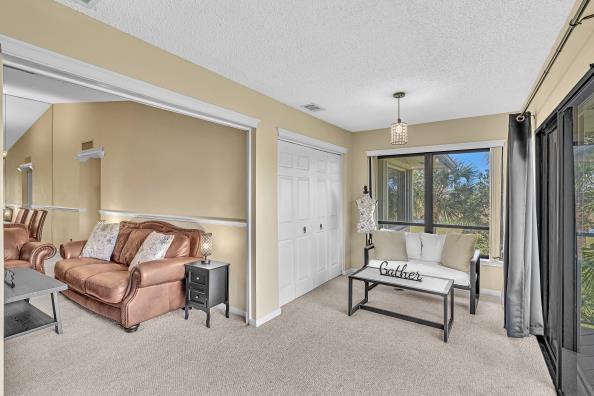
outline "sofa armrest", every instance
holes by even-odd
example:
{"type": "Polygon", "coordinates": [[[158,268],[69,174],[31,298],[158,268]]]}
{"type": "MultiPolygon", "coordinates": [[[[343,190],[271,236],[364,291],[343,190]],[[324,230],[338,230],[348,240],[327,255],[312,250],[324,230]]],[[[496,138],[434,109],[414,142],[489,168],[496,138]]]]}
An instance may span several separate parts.
{"type": "Polygon", "coordinates": [[[144,287],[184,280],[185,276],[185,264],[191,263],[200,260],[198,257],[177,257],[151,261],[142,263],[134,268],[132,276],[135,280],[136,287],[144,287]]]}
{"type": "Polygon", "coordinates": [[[369,254],[372,249],[374,249],[374,245],[372,244],[365,246],[364,251],[364,267],[368,265],[369,263],[369,254]]]}
{"type": "Polygon", "coordinates": [[[35,270],[40,272],[45,273],[44,265],[44,261],[52,257],[56,254],[56,249],[53,244],[48,243],[36,242],[28,242],[23,244],[20,250],[20,259],[25,260],[30,262],[35,270]]]}
{"type": "Polygon", "coordinates": [[[71,241],[60,245],[60,254],[63,259],[78,258],[82,252],[83,249],[87,241],[85,240],[83,241],[71,241]]]}

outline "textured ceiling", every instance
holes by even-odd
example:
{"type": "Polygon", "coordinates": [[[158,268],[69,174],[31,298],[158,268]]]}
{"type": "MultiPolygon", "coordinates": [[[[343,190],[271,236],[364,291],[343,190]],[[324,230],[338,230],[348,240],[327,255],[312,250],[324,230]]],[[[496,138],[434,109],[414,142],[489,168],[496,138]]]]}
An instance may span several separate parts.
{"type": "Polygon", "coordinates": [[[92,8],[77,5],[71,0],[56,0],[103,22],[296,108],[311,101],[326,109],[311,115],[352,131],[387,127],[395,117],[395,103],[390,94],[397,90],[406,90],[407,96],[402,102],[402,119],[410,124],[520,110],[575,0],[453,0],[449,1],[371,0],[268,0],[248,1],[226,0],[101,0],[92,8]]]}

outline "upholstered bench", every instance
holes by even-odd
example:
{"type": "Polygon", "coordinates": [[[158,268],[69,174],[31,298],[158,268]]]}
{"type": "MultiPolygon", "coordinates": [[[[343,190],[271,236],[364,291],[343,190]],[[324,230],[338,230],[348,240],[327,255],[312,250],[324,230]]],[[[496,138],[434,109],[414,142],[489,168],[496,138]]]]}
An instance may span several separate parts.
{"type": "Polygon", "coordinates": [[[385,261],[392,267],[407,265],[406,271],[418,272],[422,275],[452,279],[456,288],[470,291],[470,313],[475,314],[480,292],[480,251],[475,248],[476,236],[471,234],[460,234],[454,233],[443,235],[382,230],[377,232],[373,233],[373,244],[365,247],[364,256],[364,266],[379,268],[380,264],[385,261]]]}

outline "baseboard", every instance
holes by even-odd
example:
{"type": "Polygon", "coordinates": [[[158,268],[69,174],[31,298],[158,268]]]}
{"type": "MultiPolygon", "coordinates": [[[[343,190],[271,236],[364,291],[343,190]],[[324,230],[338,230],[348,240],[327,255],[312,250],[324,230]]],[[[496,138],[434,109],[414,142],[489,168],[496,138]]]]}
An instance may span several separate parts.
{"type": "Polygon", "coordinates": [[[499,290],[489,289],[481,288],[480,290],[480,294],[485,295],[500,297],[501,297],[501,291],[499,290]]]}
{"type": "Polygon", "coordinates": [[[279,316],[282,312],[280,308],[279,308],[265,316],[259,319],[251,319],[250,318],[249,323],[251,326],[258,327],[275,318],[279,316]]]}
{"type": "MultiPolygon", "coordinates": [[[[229,312],[230,314],[240,316],[245,318],[245,311],[238,308],[230,305],[229,308],[229,312]]],[[[226,307],[224,303],[223,303],[214,307],[215,309],[219,309],[220,310],[225,311],[226,307]]]]}
{"type": "Polygon", "coordinates": [[[359,269],[360,268],[347,268],[349,269],[345,269],[342,273],[342,275],[347,276],[353,273],[359,269]]]}

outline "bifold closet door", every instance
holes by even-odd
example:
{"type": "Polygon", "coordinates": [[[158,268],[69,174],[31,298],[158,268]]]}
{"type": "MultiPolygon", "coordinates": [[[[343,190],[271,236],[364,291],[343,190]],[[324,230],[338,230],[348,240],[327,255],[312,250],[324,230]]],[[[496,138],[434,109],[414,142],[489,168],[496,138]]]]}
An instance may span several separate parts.
{"type": "Polygon", "coordinates": [[[340,175],[341,167],[340,156],[286,142],[279,141],[278,150],[278,202],[279,236],[279,301],[281,306],[294,299],[308,292],[341,273],[340,207],[340,175]]]}

